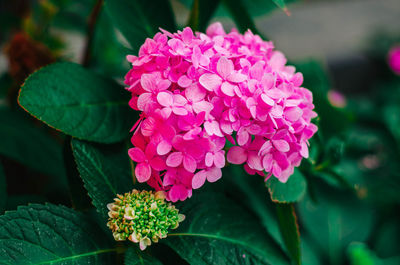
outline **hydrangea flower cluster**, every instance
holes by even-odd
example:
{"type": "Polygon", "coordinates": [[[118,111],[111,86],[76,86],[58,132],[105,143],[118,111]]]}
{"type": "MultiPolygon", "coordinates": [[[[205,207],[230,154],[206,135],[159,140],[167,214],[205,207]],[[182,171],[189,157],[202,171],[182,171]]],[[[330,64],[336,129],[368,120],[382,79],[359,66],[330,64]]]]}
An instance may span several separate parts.
{"type": "Polygon", "coordinates": [[[388,54],[388,62],[390,67],[395,74],[400,75],[400,45],[399,45],[391,48],[388,54]]]}
{"type": "Polygon", "coordinates": [[[312,93],[301,86],[303,79],[302,73],[296,73],[294,66],[286,66],[286,58],[281,52],[275,51],[272,42],[266,42],[249,30],[243,35],[234,30],[227,34],[219,22],[209,26],[205,34],[193,31],[188,27],[173,34],[163,30],[155,35],[153,39],[147,39],[140,49],[139,56],[126,56],[132,67],[125,78],[126,89],[133,94],[129,104],[133,109],[141,111],[141,118],[132,129],[134,133],[131,140],[134,147],[129,150],[130,158],[137,163],[135,173],[139,182],[146,182],[157,190],[167,191],[167,199],[172,201],[183,200],[192,195],[192,189],[200,188],[205,181],[216,182],[222,175],[221,169],[226,163],[243,164],[247,173],[264,175],[264,171],[268,172],[266,179],[273,175],[284,183],[293,172],[294,167],[299,165],[303,157],[308,158],[308,141],[318,129],[310,120],[318,115],[313,110],[312,93]],[[225,151],[226,139],[234,146],[225,151]]]}
{"type": "Polygon", "coordinates": [[[151,191],[139,191],[134,189],[133,191],[122,195],[117,195],[113,203],[108,204],[109,214],[109,219],[107,226],[112,230],[115,241],[123,241],[127,239],[133,242],[138,243],[142,251],[153,242],[156,243],[160,239],[167,237],[168,229],[176,229],[179,225],[185,218],[172,204],[165,201],[166,196],[164,191],[153,192],[151,191]]]}

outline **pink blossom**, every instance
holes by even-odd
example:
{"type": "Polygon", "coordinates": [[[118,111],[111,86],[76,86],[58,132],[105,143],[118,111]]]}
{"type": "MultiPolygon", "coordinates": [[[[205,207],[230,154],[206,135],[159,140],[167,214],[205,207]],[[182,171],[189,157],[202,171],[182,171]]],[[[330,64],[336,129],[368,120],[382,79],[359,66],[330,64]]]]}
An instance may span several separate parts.
{"type": "Polygon", "coordinates": [[[227,162],[234,164],[243,164],[246,171],[250,174],[266,175],[266,179],[273,176],[284,182],[290,177],[295,167],[300,165],[302,158],[308,158],[308,141],[318,129],[310,120],[316,117],[311,92],[302,86],[303,75],[296,72],[294,67],[286,65],[286,59],[283,53],[275,50],[272,42],[266,42],[249,30],[243,35],[234,30],[227,34],[220,23],[214,23],[207,29],[206,34],[192,31],[189,27],[172,34],[163,29],[151,39],[147,39],[139,51],[139,56],[127,56],[127,60],[132,64],[132,68],[125,77],[125,83],[132,96],[129,104],[133,109],[141,111],[141,119],[132,127],[133,135],[131,141],[134,147],[129,150],[129,155],[136,164],[135,173],[139,182],[146,182],[156,190],[165,190],[170,201],[184,200],[192,196],[192,189],[199,189],[206,181],[214,182],[222,177],[222,169],[227,162]],[[226,151],[225,144],[227,139],[233,146],[226,151]]]}
{"type": "Polygon", "coordinates": [[[339,92],[335,90],[329,90],[328,93],[328,99],[332,106],[334,106],[338,108],[343,108],[346,106],[347,102],[346,97],[342,94],[339,92]]]}
{"type": "Polygon", "coordinates": [[[395,46],[391,48],[388,54],[388,62],[390,67],[395,74],[400,75],[400,46],[395,46]]]}

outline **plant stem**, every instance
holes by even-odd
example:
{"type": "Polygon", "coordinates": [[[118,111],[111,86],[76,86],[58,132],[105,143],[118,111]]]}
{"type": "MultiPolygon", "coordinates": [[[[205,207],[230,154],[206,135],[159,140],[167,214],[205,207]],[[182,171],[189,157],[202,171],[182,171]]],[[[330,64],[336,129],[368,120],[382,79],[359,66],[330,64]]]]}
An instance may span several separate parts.
{"type": "Polygon", "coordinates": [[[95,29],[96,24],[103,2],[103,0],[97,0],[97,1],[89,17],[88,24],[86,39],[86,42],[83,55],[82,65],[86,68],[89,64],[91,55],[91,51],[95,29]]]}

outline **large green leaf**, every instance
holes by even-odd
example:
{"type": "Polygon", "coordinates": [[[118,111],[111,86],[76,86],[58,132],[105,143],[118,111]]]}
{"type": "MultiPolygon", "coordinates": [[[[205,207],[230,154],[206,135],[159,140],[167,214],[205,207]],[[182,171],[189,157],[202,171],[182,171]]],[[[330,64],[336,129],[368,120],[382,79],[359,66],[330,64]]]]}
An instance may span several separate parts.
{"type": "Polygon", "coordinates": [[[132,52],[129,48],[121,45],[118,34],[114,26],[110,21],[109,13],[103,8],[100,13],[97,22],[93,42],[93,47],[91,51],[90,64],[90,69],[93,69],[97,72],[104,74],[104,75],[122,79],[131,67],[130,63],[125,59],[126,55],[132,52]]]}
{"type": "Polygon", "coordinates": [[[265,188],[263,178],[257,175],[253,176],[246,174],[241,166],[230,166],[228,170],[225,169],[225,175],[229,175],[233,183],[236,184],[241,192],[235,192],[236,196],[241,198],[246,207],[252,210],[260,219],[263,225],[276,241],[282,245],[285,244],[286,248],[297,265],[300,261],[300,240],[297,222],[293,206],[290,204],[279,204],[272,203],[268,197],[268,192],[265,188]],[[277,211],[275,212],[275,207],[277,211]]]}
{"type": "Polygon", "coordinates": [[[41,69],[30,76],[20,90],[19,101],[20,105],[32,115],[50,126],[62,131],[67,134],[82,139],[106,143],[120,141],[128,135],[129,129],[132,122],[131,118],[133,113],[130,109],[127,103],[129,96],[124,89],[111,80],[105,79],[85,69],[77,64],[64,62],[50,65],[41,69]]]}
{"type": "Polygon", "coordinates": [[[312,238],[317,244],[323,254],[330,259],[330,264],[343,264],[343,253],[346,247],[353,241],[364,241],[369,237],[374,220],[374,210],[364,202],[360,200],[352,193],[333,188],[325,184],[320,181],[314,180],[316,185],[315,192],[316,203],[307,195],[302,201],[298,203],[298,210],[302,227],[312,238]]]}
{"type": "Polygon", "coordinates": [[[303,175],[299,169],[295,168],[293,175],[291,175],[286,183],[282,183],[276,178],[272,176],[270,178],[266,183],[271,196],[271,198],[274,202],[287,203],[291,202],[295,202],[299,200],[303,197],[306,192],[307,188],[307,184],[305,179],[303,175]]]}
{"type": "Polygon", "coordinates": [[[278,203],[277,202],[276,206],[279,223],[280,230],[287,249],[293,260],[295,264],[301,264],[300,236],[299,228],[295,211],[294,204],[278,203]]]}
{"type": "Polygon", "coordinates": [[[62,155],[62,146],[45,131],[34,124],[21,113],[4,108],[0,108],[0,138],[5,140],[2,141],[0,145],[0,154],[15,160],[22,164],[45,174],[60,177],[60,179],[65,179],[65,170],[62,155]]]}
{"type": "Polygon", "coordinates": [[[7,195],[6,184],[6,179],[1,162],[0,163],[0,213],[2,213],[5,208],[6,204],[7,195]]]}
{"type": "Polygon", "coordinates": [[[283,0],[272,0],[276,5],[282,9],[286,9],[286,6],[285,2],[287,1],[283,0]]]}
{"type": "Polygon", "coordinates": [[[397,103],[388,105],[383,108],[383,114],[382,116],[385,123],[390,131],[393,135],[397,141],[400,149],[400,114],[399,116],[400,111],[400,107],[398,103],[397,101],[397,103]]]}
{"type": "Polygon", "coordinates": [[[370,250],[366,244],[362,243],[354,242],[348,247],[347,251],[351,265],[396,265],[400,264],[400,256],[396,256],[388,258],[383,259],[377,256],[374,252],[370,250]]]}
{"type": "Polygon", "coordinates": [[[220,3],[220,0],[194,0],[192,4],[192,7],[190,15],[189,20],[188,26],[191,27],[194,31],[198,31],[203,32],[205,31],[208,25],[209,21],[215,12],[220,3]]]}
{"type": "Polygon", "coordinates": [[[186,219],[177,231],[170,233],[164,242],[176,251],[180,256],[193,265],[200,264],[272,264],[276,265],[285,264],[289,264],[288,259],[279,246],[264,229],[254,216],[237,204],[218,193],[205,192],[201,193],[199,192],[179,207],[180,211],[186,215],[186,219]]]}
{"type": "Polygon", "coordinates": [[[104,146],[96,145],[75,139],[73,139],[72,144],[73,152],[79,171],[89,195],[92,199],[94,205],[104,218],[108,218],[108,210],[106,206],[108,203],[112,202],[118,193],[122,193],[130,191],[133,186],[133,178],[129,158],[127,154],[127,146],[124,144],[120,144],[112,146],[104,146]]]}
{"type": "Polygon", "coordinates": [[[116,251],[100,229],[81,214],[63,206],[31,204],[33,205],[19,207],[17,211],[10,211],[0,217],[0,264],[19,264],[23,265],[28,264],[110,264],[111,253],[116,251]]]}
{"type": "Polygon", "coordinates": [[[283,240],[281,236],[275,210],[275,205],[271,200],[268,192],[265,187],[265,183],[263,178],[257,175],[248,175],[244,170],[242,166],[236,165],[231,165],[223,170],[223,175],[229,180],[237,187],[238,191],[234,190],[230,185],[228,190],[233,192],[232,196],[234,196],[245,205],[245,207],[253,211],[259,218],[263,226],[280,245],[283,246],[283,240]]]}
{"type": "Polygon", "coordinates": [[[150,255],[144,251],[142,251],[135,247],[131,247],[129,248],[128,248],[125,254],[124,260],[124,264],[127,265],[162,265],[162,263],[156,258],[150,255]]]}
{"type": "MultiPolygon", "coordinates": [[[[250,15],[252,17],[265,15],[277,9],[279,7],[274,1],[276,0],[247,0],[242,2],[245,8],[250,15]]],[[[222,5],[220,5],[220,7],[217,11],[215,15],[219,17],[223,17],[228,15],[228,13],[224,9],[222,5]]],[[[182,4],[188,8],[190,8],[193,4],[194,0],[179,0],[182,4]]],[[[277,0],[275,1],[283,2],[286,4],[292,3],[298,1],[298,0],[277,0]]],[[[227,0],[235,3],[236,0],[227,0]]],[[[204,0],[200,0],[201,3],[204,0]]]]}
{"type": "Polygon", "coordinates": [[[121,31],[132,47],[135,53],[144,42],[146,38],[155,36],[153,35],[158,32],[160,27],[170,31],[175,31],[176,27],[173,13],[169,1],[161,0],[154,0],[150,1],[140,0],[106,0],[105,5],[110,16],[116,27],[121,31]]]}
{"type": "Polygon", "coordinates": [[[332,106],[328,101],[327,94],[332,87],[328,74],[323,65],[317,61],[313,60],[299,62],[293,63],[297,71],[302,73],[304,77],[304,81],[303,86],[312,91],[313,95],[313,102],[315,105],[315,109],[318,114],[319,124],[319,130],[323,132],[323,135],[330,136],[342,133],[349,125],[352,118],[351,114],[345,109],[339,109],[332,106]]]}
{"type": "Polygon", "coordinates": [[[241,32],[247,31],[247,29],[250,29],[253,33],[261,35],[259,31],[258,31],[252,18],[248,12],[242,1],[242,0],[231,1],[229,0],[222,0],[222,2],[231,15],[236,25],[241,32]]]}

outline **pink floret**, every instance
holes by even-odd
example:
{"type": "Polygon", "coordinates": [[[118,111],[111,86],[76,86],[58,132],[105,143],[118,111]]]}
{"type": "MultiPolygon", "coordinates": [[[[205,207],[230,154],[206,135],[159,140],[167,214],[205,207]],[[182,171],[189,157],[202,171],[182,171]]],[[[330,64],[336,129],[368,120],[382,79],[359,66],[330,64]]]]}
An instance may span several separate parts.
{"type": "Polygon", "coordinates": [[[132,129],[134,133],[131,140],[134,147],[129,150],[130,157],[137,163],[135,173],[139,182],[146,182],[157,190],[167,191],[167,198],[172,201],[184,200],[192,195],[192,189],[199,189],[206,181],[215,182],[223,176],[221,170],[227,163],[243,164],[246,171],[251,174],[266,175],[266,179],[272,175],[285,183],[296,166],[300,165],[302,158],[308,158],[308,141],[318,129],[310,120],[318,115],[313,111],[312,92],[302,87],[303,77],[301,73],[296,73],[294,66],[287,66],[284,54],[275,50],[272,42],[266,42],[249,30],[243,35],[234,30],[227,34],[220,23],[214,23],[206,30],[207,34],[195,32],[188,28],[173,34],[162,30],[151,39],[147,39],[140,49],[138,57],[130,55],[126,59],[133,65],[125,78],[125,83],[132,96],[130,106],[134,109],[142,112],[141,118],[132,129]],[[228,150],[224,149],[227,140],[235,145],[228,150]]]}
{"type": "Polygon", "coordinates": [[[388,58],[388,62],[390,67],[395,74],[400,75],[400,46],[395,46],[389,51],[388,58]]]}

